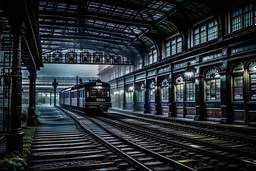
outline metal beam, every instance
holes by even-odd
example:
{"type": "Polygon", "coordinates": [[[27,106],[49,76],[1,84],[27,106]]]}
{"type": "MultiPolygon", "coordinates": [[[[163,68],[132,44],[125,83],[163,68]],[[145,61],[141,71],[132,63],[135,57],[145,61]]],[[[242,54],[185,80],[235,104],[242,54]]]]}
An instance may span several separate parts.
{"type": "MultiPolygon", "coordinates": [[[[44,46],[60,46],[64,48],[70,48],[74,47],[74,45],[66,44],[59,44],[55,43],[55,44],[48,43],[44,43],[44,44],[41,45],[44,46]]],[[[81,42],[83,43],[77,43],[76,46],[80,46],[79,48],[81,48],[81,44],[83,46],[89,46],[87,45],[93,46],[97,47],[95,46],[102,47],[104,50],[104,44],[99,44],[93,43],[87,42],[89,43],[85,42],[81,42]]],[[[109,47],[107,48],[114,49],[120,50],[120,48],[116,47],[109,47]]]]}
{"type": "MultiPolygon", "coordinates": [[[[123,1],[117,0],[110,0],[112,1],[106,0],[89,0],[86,2],[93,2],[105,4],[107,5],[111,5],[127,9],[137,10],[141,10],[145,8],[145,6],[136,4],[127,3],[123,3],[123,1]]],[[[60,3],[64,3],[72,5],[79,5],[79,1],[67,0],[41,0],[43,1],[60,3]]]]}
{"type": "Polygon", "coordinates": [[[54,36],[42,35],[41,38],[41,40],[49,40],[53,41],[57,39],[65,39],[63,40],[67,39],[65,40],[76,39],[83,39],[94,40],[106,42],[113,44],[115,44],[126,45],[127,43],[120,42],[113,40],[105,38],[96,37],[90,36],[82,36],[84,37],[78,36],[74,37],[64,36],[54,36]]]}
{"type": "Polygon", "coordinates": [[[65,23],[47,22],[41,22],[43,21],[39,22],[40,26],[40,28],[54,29],[58,29],[73,30],[75,31],[77,27],[81,27],[81,29],[87,31],[91,31],[105,34],[114,35],[126,34],[127,35],[136,36],[136,34],[134,33],[128,32],[124,32],[117,30],[112,30],[105,28],[94,27],[90,25],[86,24],[81,24],[65,23]],[[73,28],[75,29],[72,29],[73,28]]]}
{"type": "MultiPolygon", "coordinates": [[[[49,33],[58,34],[62,34],[64,36],[78,36],[85,37],[89,36],[89,38],[92,34],[85,33],[81,33],[67,32],[59,32],[45,31],[41,32],[44,33],[49,33]]],[[[116,36],[116,35],[111,37],[107,36],[99,35],[93,35],[94,37],[95,36],[108,39],[113,39],[123,41],[132,41],[132,38],[131,38],[127,36],[121,36],[123,35],[116,36]]],[[[46,35],[44,34],[40,36],[46,35]]],[[[54,38],[54,35],[53,36],[54,38]]]]}
{"type": "Polygon", "coordinates": [[[114,23],[124,25],[128,25],[133,26],[150,28],[151,26],[151,22],[149,21],[141,20],[137,20],[125,18],[114,16],[108,16],[103,14],[90,12],[86,11],[86,13],[84,14],[72,13],[60,12],[44,11],[40,11],[39,18],[49,19],[50,18],[54,19],[58,20],[57,19],[70,18],[76,18],[80,17],[83,19],[89,19],[98,20],[106,22],[114,23]]]}

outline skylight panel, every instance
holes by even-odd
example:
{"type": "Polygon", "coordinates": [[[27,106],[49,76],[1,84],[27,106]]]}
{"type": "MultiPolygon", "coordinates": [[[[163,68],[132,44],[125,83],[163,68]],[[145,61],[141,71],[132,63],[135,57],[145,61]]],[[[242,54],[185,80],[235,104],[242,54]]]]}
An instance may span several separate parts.
{"type": "Polygon", "coordinates": [[[156,20],[157,20],[161,18],[162,16],[163,18],[163,14],[162,13],[158,13],[152,17],[156,20]]]}

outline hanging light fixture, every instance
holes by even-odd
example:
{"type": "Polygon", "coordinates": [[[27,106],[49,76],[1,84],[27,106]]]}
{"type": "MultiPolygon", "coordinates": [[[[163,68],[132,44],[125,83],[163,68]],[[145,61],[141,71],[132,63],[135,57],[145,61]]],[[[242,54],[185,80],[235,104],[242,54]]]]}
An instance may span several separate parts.
{"type": "Polygon", "coordinates": [[[190,66],[190,62],[187,62],[187,67],[184,73],[184,80],[187,81],[194,81],[195,75],[195,71],[194,67],[192,67],[190,66]]]}

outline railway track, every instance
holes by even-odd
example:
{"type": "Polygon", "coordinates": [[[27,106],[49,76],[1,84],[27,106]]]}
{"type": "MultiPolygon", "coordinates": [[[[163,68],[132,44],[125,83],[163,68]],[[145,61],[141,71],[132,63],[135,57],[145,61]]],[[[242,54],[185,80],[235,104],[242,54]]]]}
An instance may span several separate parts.
{"type": "MultiPolygon", "coordinates": [[[[101,126],[95,123],[94,119],[86,117],[78,122],[83,125],[84,129],[91,133],[97,139],[108,146],[117,154],[121,155],[124,159],[133,164],[136,170],[144,170],[167,171],[178,171],[185,170],[194,171],[196,170],[174,160],[157,153],[153,150],[149,150],[138,145],[129,140],[128,139],[127,135],[115,129],[107,127],[101,126]]],[[[72,112],[64,111],[67,112],[76,119],[76,116],[72,112]]]]}
{"type": "Polygon", "coordinates": [[[126,162],[101,143],[96,140],[75,123],[75,121],[61,112],[56,112],[56,109],[51,108],[47,110],[48,114],[44,114],[42,117],[47,119],[46,123],[45,120],[41,125],[36,128],[34,136],[32,141],[31,148],[31,154],[28,159],[28,168],[25,170],[36,170],[40,171],[47,170],[55,171],[72,170],[72,169],[79,170],[99,170],[103,169],[111,171],[122,170],[135,170],[131,165],[126,162]],[[57,113],[62,116],[61,119],[55,116],[57,113]]]}
{"type": "MultiPolygon", "coordinates": [[[[166,144],[166,147],[162,148],[162,150],[166,148],[171,148],[173,152],[177,155],[178,161],[186,163],[194,162],[195,163],[200,163],[211,164],[216,166],[218,165],[224,168],[235,170],[255,170],[253,161],[255,156],[249,156],[255,153],[249,153],[248,156],[250,157],[239,156],[234,149],[230,149],[223,146],[217,148],[211,144],[199,143],[191,142],[189,138],[185,139],[184,137],[180,138],[180,136],[172,136],[172,133],[168,132],[168,128],[161,128],[155,125],[143,123],[139,123],[139,125],[144,125],[143,127],[136,125],[135,127],[134,124],[138,121],[132,120],[132,124],[127,124],[111,120],[104,118],[100,119],[110,124],[115,127],[117,127],[123,131],[128,131],[128,132],[132,130],[132,135],[135,130],[145,137],[139,139],[150,139],[149,142],[158,140],[157,144],[161,143],[166,144]],[[186,159],[182,160],[179,159],[186,159]],[[227,162],[220,162],[225,161],[227,162]]],[[[138,139],[135,135],[131,139],[137,140],[138,139]]]]}
{"type": "MultiPolygon", "coordinates": [[[[138,126],[144,123],[147,123],[160,126],[161,128],[165,128],[169,129],[168,133],[179,138],[188,138],[192,139],[195,143],[208,143],[212,145],[212,147],[218,148],[217,145],[221,148],[230,148],[227,150],[232,151],[236,151],[237,155],[242,155],[250,157],[256,155],[256,137],[252,136],[245,136],[241,134],[236,134],[238,133],[233,134],[229,132],[225,132],[207,129],[193,127],[191,126],[187,126],[171,123],[165,121],[161,121],[157,120],[138,117],[131,116],[130,118],[132,118],[136,120],[136,122],[133,120],[121,119],[125,117],[120,118],[115,115],[113,116],[116,116],[111,118],[119,118],[119,120],[128,123],[130,122],[135,123],[138,122],[137,124],[138,126]]],[[[126,115],[125,118],[127,118],[126,115]]],[[[107,115],[110,116],[112,115],[107,115]]]]}
{"type": "Polygon", "coordinates": [[[141,121],[156,124],[160,124],[165,126],[166,127],[180,131],[180,130],[190,132],[203,132],[207,134],[210,134],[218,136],[225,136],[225,138],[228,138],[240,141],[243,140],[254,144],[254,143],[256,140],[256,131],[254,134],[250,135],[242,133],[238,133],[237,131],[234,132],[230,130],[219,129],[215,126],[206,125],[204,128],[204,125],[200,125],[192,124],[192,123],[187,125],[183,123],[182,124],[178,123],[170,122],[168,118],[162,117],[158,117],[148,116],[142,117],[138,116],[114,113],[108,113],[108,116],[114,115],[115,116],[121,116],[127,118],[134,118],[141,121]]]}
{"type": "Polygon", "coordinates": [[[232,134],[244,135],[249,136],[256,138],[256,129],[253,127],[246,127],[232,126],[224,124],[212,124],[196,121],[192,122],[192,121],[185,120],[181,120],[169,117],[163,117],[159,115],[148,115],[137,113],[136,114],[131,112],[122,111],[121,113],[112,109],[111,109],[109,113],[108,114],[122,115],[128,117],[144,118],[162,121],[165,121],[171,124],[176,124],[194,128],[199,128],[218,131],[219,132],[224,132],[232,134]]]}
{"type": "Polygon", "coordinates": [[[73,170],[71,169],[80,170],[106,170],[110,171],[121,170],[134,171],[136,170],[149,171],[153,170],[158,171],[196,171],[194,169],[167,157],[157,153],[153,150],[149,150],[138,145],[129,140],[126,134],[114,129],[107,128],[97,125],[92,119],[69,113],[71,117],[67,116],[61,112],[52,111],[53,109],[48,110],[48,114],[44,114],[43,118],[47,118],[47,122],[45,122],[36,128],[31,147],[31,155],[28,161],[29,167],[25,170],[38,170],[36,171],[52,170],[56,171],[63,170],[73,170]],[[62,116],[61,119],[57,117],[57,113],[62,116]]]}
{"type": "MultiPolygon", "coordinates": [[[[203,142],[198,143],[197,141],[195,142],[185,136],[183,138],[172,136],[173,131],[170,132],[166,131],[170,129],[147,123],[137,122],[139,121],[130,120],[130,124],[122,122],[110,120],[105,118],[101,118],[104,122],[112,125],[112,128],[106,125],[97,123],[103,127],[108,127],[109,130],[116,128],[123,132],[125,131],[132,131],[132,135],[136,132],[130,140],[133,141],[133,139],[137,142],[137,134],[141,134],[142,138],[138,139],[147,139],[147,142],[142,142],[146,144],[149,142],[158,141],[156,145],[163,144],[167,145],[163,149],[162,153],[167,153],[167,156],[177,157],[176,161],[187,164],[189,166],[197,169],[198,170],[255,170],[253,159],[248,157],[238,156],[235,152],[228,150],[224,147],[216,146],[219,148],[212,147],[212,144],[208,144],[203,142]],[[171,156],[168,151],[166,152],[168,148],[172,149],[170,153],[174,153],[171,156]]],[[[129,133],[125,132],[125,133],[129,135],[129,133]]]]}

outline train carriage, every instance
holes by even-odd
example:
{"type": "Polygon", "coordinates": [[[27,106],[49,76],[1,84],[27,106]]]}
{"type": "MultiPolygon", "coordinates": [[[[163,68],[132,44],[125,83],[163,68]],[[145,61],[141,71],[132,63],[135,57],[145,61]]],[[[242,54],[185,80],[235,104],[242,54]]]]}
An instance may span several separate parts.
{"type": "Polygon", "coordinates": [[[60,91],[60,106],[68,108],[71,108],[83,111],[88,115],[91,113],[100,112],[106,111],[111,107],[110,94],[110,86],[109,84],[98,79],[98,80],[80,84],[70,88],[64,89],[60,91]]]}

